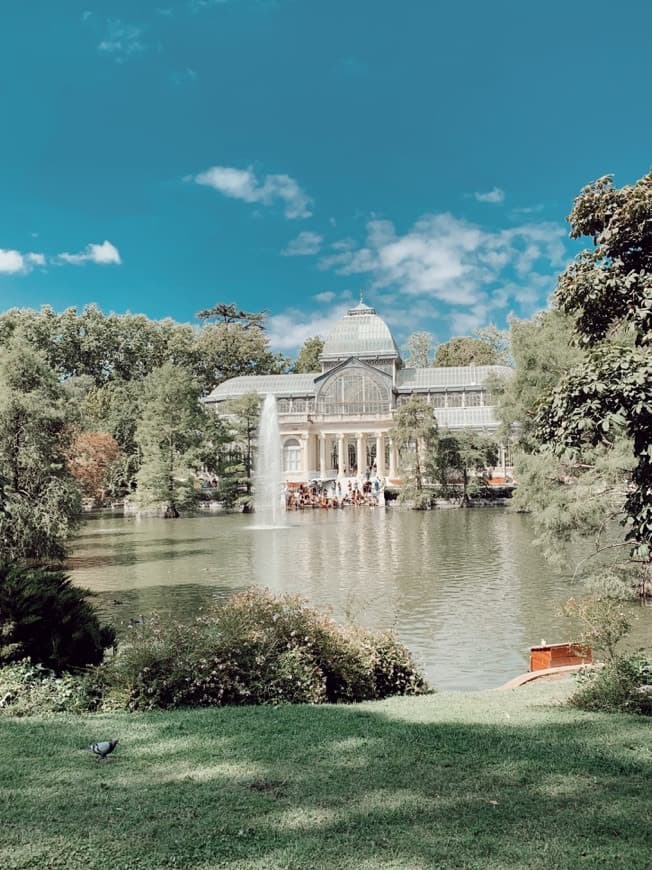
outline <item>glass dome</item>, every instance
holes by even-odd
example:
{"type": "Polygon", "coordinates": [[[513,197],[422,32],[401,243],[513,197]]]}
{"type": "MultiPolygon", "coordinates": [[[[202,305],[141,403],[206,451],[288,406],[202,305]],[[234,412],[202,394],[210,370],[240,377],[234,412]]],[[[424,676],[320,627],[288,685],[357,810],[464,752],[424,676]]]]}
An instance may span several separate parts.
{"type": "Polygon", "coordinates": [[[392,359],[401,358],[397,346],[385,321],[376,314],[375,310],[361,301],[358,305],[348,311],[345,317],[337,323],[325,343],[321,356],[322,361],[342,360],[352,357],[382,357],[392,359]]]}

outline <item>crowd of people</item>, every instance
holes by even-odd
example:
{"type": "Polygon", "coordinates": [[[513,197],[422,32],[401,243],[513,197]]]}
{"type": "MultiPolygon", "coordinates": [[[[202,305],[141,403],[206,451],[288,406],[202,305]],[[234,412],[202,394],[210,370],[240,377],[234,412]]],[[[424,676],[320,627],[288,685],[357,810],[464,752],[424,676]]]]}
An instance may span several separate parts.
{"type": "Polygon", "coordinates": [[[332,508],[339,509],[349,505],[356,506],[365,505],[371,507],[376,507],[384,503],[384,485],[377,475],[373,480],[369,479],[361,482],[349,479],[344,481],[322,483],[302,484],[293,489],[286,486],[285,495],[286,510],[298,510],[308,508],[332,508]]]}

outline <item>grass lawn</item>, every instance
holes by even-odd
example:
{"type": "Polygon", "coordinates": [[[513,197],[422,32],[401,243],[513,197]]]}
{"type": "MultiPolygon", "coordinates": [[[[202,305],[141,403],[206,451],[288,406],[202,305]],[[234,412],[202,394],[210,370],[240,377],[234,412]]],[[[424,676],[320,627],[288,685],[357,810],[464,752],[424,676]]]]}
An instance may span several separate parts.
{"type": "Polygon", "coordinates": [[[239,708],[163,713],[15,719],[0,717],[0,867],[7,868],[337,868],[578,868],[649,868],[652,862],[650,827],[651,721],[645,718],[582,713],[558,705],[571,683],[541,683],[509,692],[450,693],[349,706],[239,708]],[[117,737],[121,742],[111,759],[101,763],[82,748],[89,742],[117,737]]]}

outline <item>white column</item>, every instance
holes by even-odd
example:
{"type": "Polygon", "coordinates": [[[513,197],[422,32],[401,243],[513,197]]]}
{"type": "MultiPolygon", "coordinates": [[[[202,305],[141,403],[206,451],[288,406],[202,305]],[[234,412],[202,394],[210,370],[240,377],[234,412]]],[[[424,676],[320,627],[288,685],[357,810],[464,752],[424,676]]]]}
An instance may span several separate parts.
{"type": "Polygon", "coordinates": [[[357,469],[358,477],[364,473],[366,462],[366,457],[363,453],[364,447],[364,437],[362,433],[357,433],[357,440],[356,455],[357,469]]]}
{"type": "Polygon", "coordinates": [[[342,477],[344,474],[344,470],[346,463],[344,444],[344,435],[339,433],[337,437],[338,451],[338,477],[342,477]]]}
{"type": "Polygon", "coordinates": [[[384,433],[376,433],[376,464],[378,476],[382,478],[385,474],[385,450],[384,433]]]}
{"type": "Polygon", "coordinates": [[[397,474],[396,448],[393,436],[389,436],[389,477],[396,480],[397,474]]]}
{"type": "Polygon", "coordinates": [[[302,471],[304,480],[308,480],[309,464],[310,460],[309,453],[309,436],[307,435],[300,435],[299,438],[302,449],[302,471]]]}
{"type": "Polygon", "coordinates": [[[319,475],[322,480],[326,477],[326,435],[323,433],[319,433],[318,437],[319,443],[319,475]]]}

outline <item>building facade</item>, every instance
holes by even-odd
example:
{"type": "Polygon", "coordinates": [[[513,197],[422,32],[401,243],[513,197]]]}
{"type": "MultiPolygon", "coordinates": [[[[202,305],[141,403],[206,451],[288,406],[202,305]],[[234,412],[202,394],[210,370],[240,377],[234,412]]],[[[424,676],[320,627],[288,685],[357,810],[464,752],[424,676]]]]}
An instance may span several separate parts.
{"type": "MultiPolygon", "coordinates": [[[[370,307],[361,301],[338,322],[325,343],[320,359],[322,371],[317,374],[291,374],[236,377],[223,382],[205,399],[206,406],[217,410],[230,400],[252,393],[261,395],[273,394],[276,398],[280,424],[283,476],[288,482],[295,483],[360,476],[370,469],[386,481],[398,483],[398,450],[392,435],[395,409],[411,397],[419,396],[431,405],[440,430],[468,429],[493,433],[498,427],[488,383],[493,376],[510,377],[512,370],[504,366],[486,366],[423,368],[404,367],[398,348],[385,321],[370,307]]],[[[493,472],[498,480],[507,478],[509,458],[501,447],[499,465],[493,472]]]]}

